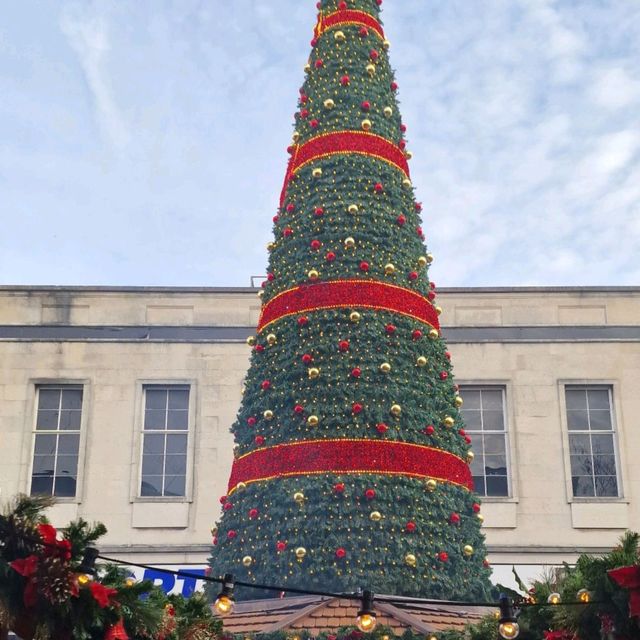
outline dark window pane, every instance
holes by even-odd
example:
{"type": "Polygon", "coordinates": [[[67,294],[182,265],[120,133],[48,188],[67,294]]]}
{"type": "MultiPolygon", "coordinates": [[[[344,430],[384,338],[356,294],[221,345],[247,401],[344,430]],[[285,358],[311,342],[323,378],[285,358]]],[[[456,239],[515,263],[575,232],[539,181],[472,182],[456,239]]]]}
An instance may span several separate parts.
{"type": "Polygon", "coordinates": [[[62,409],[80,411],[82,407],[82,389],[66,389],[62,391],[62,409]]]}
{"type": "Polygon", "coordinates": [[[567,413],[567,417],[568,427],[571,430],[588,430],[588,414],[586,410],[584,411],[569,410],[567,413]]]}
{"type": "Polygon", "coordinates": [[[144,428],[151,430],[165,430],[166,412],[163,410],[146,410],[145,413],[145,417],[144,428]]]}
{"type": "Polygon", "coordinates": [[[506,476],[492,476],[486,478],[486,496],[508,496],[508,484],[506,476]]]}
{"type": "Polygon", "coordinates": [[[594,489],[593,480],[591,476],[587,477],[573,476],[572,479],[573,495],[576,497],[587,497],[594,496],[594,489]]]}
{"type": "Polygon", "coordinates": [[[52,494],[53,486],[53,476],[48,477],[44,476],[33,476],[32,480],[31,491],[31,495],[41,494],[50,495],[52,494]]]}
{"type": "Polygon", "coordinates": [[[487,476],[492,475],[501,475],[506,476],[506,457],[498,455],[485,455],[485,472],[487,476]]]}
{"type": "Polygon", "coordinates": [[[594,475],[601,476],[615,476],[616,472],[615,457],[612,455],[601,455],[599,456],[594,456],[593,461],[594,475]]]}
{"type": "Polygon", "coordinates": [[[161,434],[144,434],[143,451],[144,454],[164,454],[164,444],[165,436],[161,434]]]}
{"type": "Polygon", "coordinates": [[[590,411],[590,426],[591,430],[611,430],[612,426],[611,423],[611,419],[609,411],[594,410],[596,411],[590,411]]]}
{"type": "Polygon", "coordinates": [[[503,408],[502,403],[502,390],[482,390],[482,407],[483,411],[496,411],[502,413],[503,408]]]}
{"type": "Polygon", "coordinates": [[[55,455],[56,449],[56,443],[57,435],[37,434],[35,441],[35,454],[46,454],[55,455]]]}
{"type": "Polygon", "coordinates": [[[593,451],[594,454],[602,454],[613,453],[614,449],[613,440],[613,435],[597,435],[595,434],[591,436],[593,451]]]}
{"type": "Polygon", "coordinates": [[[162,476],[143,476],[141,484],[141,496],[158,496],[162,495],[162,476]]]}
{"type": "Polygon", "coordinates": [[[65,410],[61,412],[60,419],[60,424],[59,428],[62,430],[80,430],[81,420],[81,411],[69,411],[65,410]]]}
{"type": "Polygon", "coordinates": [[[482,496],[486,495],[485,480],[483,475],[474,475],[473,477],[474,489],[477,494],[482,496]]]}
{"type": "Polygon", "coordinates": [[[610,408],[609,397],[609,391],[606,389],[589,389],[587,392],[588,398],[589,410],[604,410],[609,412],[610,408]]]}
{"type": "Polygon", "coordinates": [[[177,475],[179,476],[167,476],[165,479],[165,487],[164,496],[185,496],[185,476],[177,475]]]}
{"type": "Polygon", "coordinates": [[[185,411],[188,410],[189,398],[189,391],[185,389],[186,390],[169,390],[169,401],[168,406],[169,410],[181,410],[185,411]]]}
{"type": "Polygon", "coordinates": [[[504,430],[504,417],[502,411],[497,411],[491,410],[489,411],[483,411],[483,429],[493,431],[500,431],[504,430]]]}
{"type": "Polygon", "coordinates": [[[596,490],[596,495],[603,497],[618,497],[618,493],[617,480],[615,476],[601,477],[596,476],[595,480],[596,490]]]}
{"type": "Polygon", "coordinates": [[[167,453],[169,454],[186,453],[187,447],[187,435],[173,435],[169,434],[167,437],[167,453]]]}
{"type": "Polygon", "coordinates": [[[167,455],[165,459],[165,473],[167,476],[172,475],[182,475],[186,474],[186,455],[167,455]]]}
{"type": "Polygon", "coordinates": [[[465,409],[462,413],[464,422],[468,430],[481,430],[481,415],[480,411],[465,409]]]}
{"type": "Polygon", "coordinates": [[[60,477],[55,477],[55,484],[54,495],[61,497],[74,497],[76,493],[76,478],[68,476],[64,476],[60,477]]]}
{"type": "Polygon", "coordinates": [[[58,426],[58,411],[50,410],[39,410],[37,415],[36,428],[44,430],[57,430],[58,426]]]}
{"type": "Polygon", "coordinates": [[[58,411],[60,402],[60,390],[56,389],[47,389],[41,388],[39,391],[39,402],[38,406],[39,410],[53,410],[58,411]]]}
{"type": "Polygon", "coordinates": [[[470,390],[462,388],[460,392],[463,398],[464,402],[464,406],[465,410],[480,410],[480,390],[470,390]]]}
{"type": "Polygon", "coordinates": [[[79,450],[79,435],[73,434],[60,434],[58,442],[58,454],[70,454],[77,455],[79,450]]]}
{"type": "Polygon", "coordinates": [[[505,454],[505,439],[503,435],[498,435],[488,434],[484,436],[484,449],[485,453],[490,454],[505,454]]]}
{"type": "Polygon", "coordinates": [[[143,458],[142,472],[144,476],[149,475],[163,475],[164,457],[161,455],[145,454],[143,458]]]}
{"type": "Polygon", "coordinates": [[[167,428],[170,429],[182,429],[186,430],[188,427],[188,412],[184,411],[169,411],[168,415],[167,428]]]}
{"type": "Polygon", "coordinates": [[[33,475],[35,475],[54,476],[55,456],[35,455],[33,463],[33,475]]]}
{"type": "Polygon", "coordinates": [[[61,455],[57,457],[56,476],[76,476],[77,472],[77,456],[69,455],[61,455]]]}
{"type": "Polygon", "coordinates": [[[570,458],[572,475],[577,476],[587,476],[593,474],[592,456],[582,455],[571,455],[570,458]]]}
{"type": "Polygon", "coordinates": [[[586,391],[578,389],[566,389],[566,403],[568,411],[586,411],[587,409],[586,391]]]}
{"type": "Polygon", "coordinates": [[[145,389],[146,400],[145,407],[148,410],[160,410],[165,411],[167,404],[167,390],[151,389],[145,389]]]}
{"type": "Polygon", "coordinates": [[[572,454],[591,455],[589,435],[570,434],[569,439],[570,453],[572,454]]]}

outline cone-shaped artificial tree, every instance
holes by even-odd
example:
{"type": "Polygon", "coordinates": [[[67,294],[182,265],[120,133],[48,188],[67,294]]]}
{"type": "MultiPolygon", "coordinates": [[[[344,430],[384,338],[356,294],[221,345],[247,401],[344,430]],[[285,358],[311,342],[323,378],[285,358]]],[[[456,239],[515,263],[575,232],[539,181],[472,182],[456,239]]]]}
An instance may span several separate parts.
{"type": "MultiPolygon", "coordinates": [[[[313,589],[354,590],[362,585],[377,592],[450,599],[484,597],[489,584],[478,502],[472,491],[469,443],[458,411],[462,401],[452,378],[450,358],[440,333],[434,286],[427,275],[430,262],[410,179],[404,131],[396,97],[397,88],[387,54],[388,45],[379,17],[381,0],[324,0],[318,4],[319,14],[295,119],[295,131],[278,214],[274,218],[274,240],[269,244],[270,260],[257,336],[249,340],[253,350],[242,405],[233,428],[236,453],[211,562],[214,574],[230,573],[245,581],[313,589]]],[[[246,589],[243,597],[272,595],[246,589]]]]}

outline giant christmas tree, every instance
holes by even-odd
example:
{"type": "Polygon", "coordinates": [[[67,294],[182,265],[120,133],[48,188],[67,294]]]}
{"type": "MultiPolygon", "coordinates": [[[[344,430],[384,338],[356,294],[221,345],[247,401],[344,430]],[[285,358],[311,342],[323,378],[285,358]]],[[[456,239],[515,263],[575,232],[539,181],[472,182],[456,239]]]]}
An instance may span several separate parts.
{"type": "MultiPolygon", "coordinates": [[[[432,256],[426,252],[420,218],[421,206],[415,200],[407,161],[409,157],[396,97],[397,87],[387,56],[388,45],[379,16],[381,0],[322,0],[299,102],[289,160],[277,215],[257,336],[249,340],[253,349],[242,406],[232,428],[237,448],[211,561],[214,574],[233,573],[239,580],[311,589],[354,590],[362,586],[377,592],[450,599],[483,597],[489,584],[478,499],[474,496],[469,465],[472,455],[459,412],[462,401],[453,380],[449,353],[440,333],[435,288],[427,275],[432,256]]],[[[274,594],[244,590],[244,598],[274,594]]]]}

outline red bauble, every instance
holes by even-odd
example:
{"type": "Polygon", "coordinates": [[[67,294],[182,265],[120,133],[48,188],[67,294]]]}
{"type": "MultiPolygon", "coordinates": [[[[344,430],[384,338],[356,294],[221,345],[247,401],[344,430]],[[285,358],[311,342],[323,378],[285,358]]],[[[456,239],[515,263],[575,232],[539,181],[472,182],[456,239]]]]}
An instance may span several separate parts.
{"type": "Polygon", "coordinates": [[[274,215],[272,219],[274,223],[277,223],[279,220],[279,215],[275,214],[277,215],[274,215]]]}
{"type": "Polygon", "coordinates": [[[447,562],[449,558],[448,553],[444,551],[443,551],[438,554],[438,559],[443,562],[447,562]]]}
{"type": "Polygon", "coordinates": [[[271,382],[268,380],[264,380],[261,384],[261,388],[264,390],[269,390],[271,387],[271,382]]]}
{"type": "Polygon", "coordinates": [[[375,50],[372,49],[369,55],[372,60],[377,60],[379,56],[379,53],[375,50]]]}
{"type": "Polygon", "coordinates": [[[381,5],[383,0],[376,0],[376,4],[379,6],[381,5]]]}
{"type": "Polygon", "coordinates": [[[297,414],[301,414],[304,412],[304,408],[302,405],[298,404],[297,403],[294,407],[294,412],[297,414]]]}
{"type": "Polygon", "coordinates": [[[258,513],[258,509],[254,508],[253,508],[248,511],[249,518],[253,519],[257,518],[259,511],[258,513]]]}
{"type": "Polygon", "coordinates": [[[336,259],[336,255],[334,252],[330,251],[326,254],[325,258],[327,262],[332,262],[336,259]]]}
{"type": "Polygon", "coordinates": [[[322,244],[319,240],[315,239],[311,241],[310,245],[311,249],[316,250],[318,250],[322,245],[322,244]]]}
{"type": "Polygon", "coordinates": [[[370,109],[370,102],[368,101],[363,101],[361,104],[361,109],[364,111],[369,111],[370,109]]]}
{"type": "Polygon", "coordinates": [[[363,26],[359,30],[359,35],[362,37],[366,37],[368,34],[369,33],[367,28],[363,26]]]}
{"type": "Polygon", "coordinates": [[[410,533],[414,532],[416,530],[416,526],[415,522],[411,521],[408,521],[406,525],[406,531],[410,533]]]}
{"type": "Polygon", "coordinates": [[[460,522],[460,516],[459,514],[454,512],[450,514],[449,521],[452,524],[459,524],[460,522]]]}
{"type": "Polygon", "coordinates": [[[215,536],[212,538],[212,542],[213,546],[216,546],[218,543],[218,538],[219,537],[215,536]]]}
{"type": "Polygon", "coordinates": [[[247,424],[251,427],[255,426],[255,425],[257,421],[255,417],[251,416],[252,417],[247,418],[247,424]]]}
{"type": "Polygon", "coordinates": [[[473,443],[472,442],[472,440],[469,436],[465,436],[464,438],[466,443],[469,444],[473,443]]]}
{"type": "Polygon", "coordinates": [[[432,435],[435,431],[435,429],[433,425],[428,425],[425,429],[425,434],[428,435],[432,435]]]}
{"type": "Polygon", "coordinates": [[[273,273],[268,273],[267,275],[267,279],[270,283],[271,282],[275,280],[275,277],[273,273]]]}
{"type": "Polygon", "coordinates": [[[361,370],[359,367],[355,367],[351,372],[351,376],[355,378],[359,378],[361,375],[361,370]]]}
{"type": "Polygon", "coordinates": [[[377,431],[382,434],[383,434],[388,430],[388,426],[384,423],[378,423],[376,426],[377,431]]]}
{"type": "Polygon", "coordinates": [[[403,140],[401,140],[398,144],[399,148],[403,150],[406,148],[406,142],[403,140]]]}
{"type": "Polygon", "coordinates": [[[445,355],[445,356],[449,361],[451,358],[451,353],[447,351],[444,355],[445,355]]]}
{"type": "Polygon", "coordinates": [[[350,81],[350,79],[348,75],[343,75],[345,76],[342,76],[340,81],[343,86],[345,86],[349,85],[350,81]]]}
{"type": "Polygon", "coordinates": [[[396,327],[392,324],[387,324],[385,327],[385,329],[386,333],[391,335],[391,334],[395,333],[396,329],[396,327]]]}
{"type": "Polygon", "coordinates": [[[404,215],[400,214],[396,219],[396,223],[400,226],[404,226],[404,225],[406,222],[406,218],[404,215]]]}
{"type": "Polygon", "coordinates": [[[376,493],[374,489],[367,489],[365,492],[365,497],[370,500],[374,499],[376,495],[376,493]]]}
{"type": "Polygon", "coordinates": [[[319,121],[316,119],[312,119],[309,124],[311,128],[315,129],[316,128],[319,126],[319,121]]]}
{"type": "Polygon", "coordinates": [[[338,8],[340,10],[346,10],[347,8],[347,3],[343,0],[340,3],[339,1],[338,8]]]}
{"type": "Polygon", "coordinates": [[[286,149],[288,154],[292,155],[295,150],[295,146],[293,145],[289,145],[286,149]]]}
{"type": "Polygon", "coordinates": [[[343,483],[336,483],[333,488],[334,492],[340,494],[344,492],[345,488],[345,484],[343,483]]]}
{"type": "Polygon", "coordinates": [[[346,551],[344,548],[340,547],[336,550],[335,554],[338,559],[341,559],[345,557],[346,555],[346,551]]]}
{"type": "Polygon", "coordinates": [[[466,433],[464,429],[459,429],[458,432],[459,435],[464,437],[465,435],[466,437],[466,433]]]}
{"type": "Polygon", "coordinates": [[[219,502],[224,505],[227,501],[228,497],[225,495],[221,496],[220,495],[219,502]]]}
{"type": "Polygon", "coordinates": [[[382,183],[376,183],[374,186],[374,191],[375,189],[376,193],[382,193],[384,189],[382,183]]]}
{"type": "Polygon", "coordinates": [[[297,320],[298,325],[302,327],[302,326],[306,326],[308,323],[308,318],[305,316],[300,316],[297,320]]]}
{"type": "Polygon", "coordinates": [[[473,503],[472,508],[473,512],[475,513],[479,513],[481,509],[481,505],[478,503],[473,503]]]}
{"type": "Polygon", "coordinates": [[[225,502],[223,506],[224,511],[228,511],[232,509],[233,507],[233,503],[229,502],[225,502]]]}
{"type": "Polygon", "coordinates": [[[283,236],[285,237],[289,237],[293,234],[293,230],[289,227],[286,227],[283,231],[283,236]]]}
{"type": "Polygon", "coordinates": [[[302,359],[303,363],[308,364],[312,362],[313,362],[313,356],[310,354],[304,354],[302,357],[302,359]]]}
{"type": "Polygon", "coordinates": [[[432,302],[436,297],[436,293],[433,291],[429,291],[427,295],[427,299],[432,302]]]}
{"type": "Polygon", "coordinates": [[[360,270],[364,272],[368,272],[369,270],[369,263],[365,261],[362,261],[359,266],[360,270]]]}
{"type": "Polygon", "coordinates": [[[414,206],[416,212],[421,212],[422,210],[422,203],[418,202],[416,202],[414,206]]]}
{"type": "Polygon", "coordinates": [[[439,378],[444,381],[445,380],[448,378],[448,373],[445,371],[441,371],[439,374],[439,378]]]}
{"type": "Polygon", "coordinates": [[[317,38],[312,38],[310,42],[311,46],[314,47],[316,46],[318,42],[317,38]]]}
{"type": "Polygon", "coordinates": [[[414,341],[418,340],[422,338],[423,334],[421,330],[420,330],[417,329],[412,332],[412,338],[414,341]]]}
{"type": "Polygon", "coordinates": [[[256,436],[254,440],[256,445],[260,446],[264,444],[265,440],[265,439],[263,436],[259,435],[257,436],[256,436]]]}
{"type": "Polygon", "coordinates": [[[317,59],[315,62],[315,67],[318,68],[322,68],[323,66],[323,60],[321,59],[317,59]]]}
{"type": "Polygon", "coordinates": [[[256,352],[260,353],[264,352],[265,348],[263,345],[259,344],[256,344],[254,348],[256,352]]]}
{"type": "Polygon", "coordinates": [[[261,285],[262,288],[266,288],[267,282],[266,280],[262,282],[261,285]]]}
{"type": "Polygon", "coordinates": [[[436,289],[436,285],[435,282],[431,281],[429,283],[430,289],[434,290],[436,289]]]}
{"type": "Polygon", "coordinates": [[[401,124],[400,125],[400,131],[404,133],[407,129],[406,125],[403,123],[401,124]]]}
{"type": "Polygon", "coordinates": [[[488,560],[486,559],[484,559],[483,562],[483,567],[487,568],[490,567],[490,564],[488,560]]]}
{"type": "Polygon", "coordinates": [[[314,212],[314,215],[318,217],[322,216],[324,213],[324,209],[321,207],[317,207],[314,212]]]}
{"type": "Polygon", "coordinates": [[[278,541],[276,544],[276,548],[278,552],[282,552],[286,550],[286,543],[282,541],[278,541]]]}
{"type": "Polygon", "coordinates": [[[352,412],[355,416],[356,415],[362,412],[363,408],[361,404],[356,402],[352,404],[352,412]]]}
{"type": "Polygon", "coordinates": [[[398,87],[398,84],[394,81],[392,81],[390,85],[391,90],[393,91],[397,91],[398,87]]]}
{"type": "Polygon", "coordinates": [[[413,271],[408,274],[408,279],[411,281],[415,281],[418,277],[418,273],[415,271],[413,271]]]}
{"type": "Polygon", "coordinates": [[[301,111],[300,109],[299,116],[304,119],[308,118],[309,112],[307,109],[302,109],[301,111]]]}
{"type": "Polygon", "coordinates": [[[339,348],[341,352],[345,352],[349,351],[350,345],[350,343],[346,340],[342,340],[339,344],[339,348]]]}

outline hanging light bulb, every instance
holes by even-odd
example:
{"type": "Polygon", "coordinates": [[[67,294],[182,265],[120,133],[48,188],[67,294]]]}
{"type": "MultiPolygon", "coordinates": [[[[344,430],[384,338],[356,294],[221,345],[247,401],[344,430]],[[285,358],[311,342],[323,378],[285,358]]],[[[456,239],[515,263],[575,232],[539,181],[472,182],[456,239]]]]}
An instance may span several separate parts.
{"type": "Polygon", "coordinates": [[[547,601],[549,604],[556,605],[560,603],[561,601],[561,597],[559,593],[555,592],[553,592],[548,596],[547,601]]]}
{"type": "Polygon", "coordinates": [[[77,569],[77,577],[76,577],[78,584],[85,585],[93,580],[96,573],[95,564],[97,558],[99,554],[99,550],[94,547],[86,547],[84,551],[83,557],[81,562],[77,569]]]}
{"type": "Polygon", "coordinates": [[[230,574],[225,574],[223,578],[223,584],[221,592],[218,595],[213,606],[215,610],[221,617],[232,613],[234,606],[233,590],[234,586],[233,576],[230,574]]]}
{"type": "Polygon", "coordinates": [[[510,599],[505,594],[501,594],[499,600],[500,611],[499,626],[499,633],[501,637],[510,640],[517,638],[519,634],[519,625],[510,599]]]}
{"type": "Polygon", "coordinates": [[[364,590],[362,596],[362,608],[358,612],[356,622],[357,627],[364,633],[371,633],[376,627],[377,623],[376,614],[373,608],[373,604],[374,596],[372,592],[368,590],[364,590]]]}
{"type": "Polygon", "coordinates": [[[581,588],[577,593],[577,597],[580,602],[585,603],[585,604],[590,602],[591,596],[590,592],[585,588],[581,588]]]}

